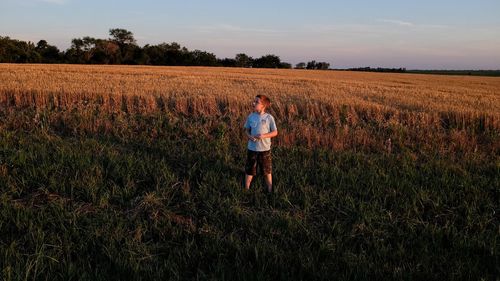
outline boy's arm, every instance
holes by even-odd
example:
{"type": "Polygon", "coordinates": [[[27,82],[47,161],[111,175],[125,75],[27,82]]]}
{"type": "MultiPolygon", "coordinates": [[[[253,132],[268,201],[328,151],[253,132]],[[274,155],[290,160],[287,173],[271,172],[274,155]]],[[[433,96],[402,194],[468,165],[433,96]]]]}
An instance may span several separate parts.
{"type": "Polygon", "coordinates": [[[273,131],[269,133],[264,134],[260,134],[255,136],[254,137],[258,139],[268,138],[272,138],[277,136],[278,135],[278,131],[276,130],[274,131],[273,131]]]}
{"type": "Polygon", "coordinates": [[[244,130],[248,138],[252,141],[256,141],[256,137],[251,135],[251,129],[249,128],[244,128],[244,130]]]}

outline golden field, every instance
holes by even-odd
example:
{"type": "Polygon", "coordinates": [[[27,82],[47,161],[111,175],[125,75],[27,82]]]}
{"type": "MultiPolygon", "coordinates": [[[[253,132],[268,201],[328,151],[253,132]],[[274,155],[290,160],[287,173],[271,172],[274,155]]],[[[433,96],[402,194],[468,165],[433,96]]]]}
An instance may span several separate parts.
{"type": "MultiPolygon", "coordinates": [[[[443,141],[471,151],[477,150],[481,143],[477,135],[489,132],[496,136],[500,127],[500,78],[482,77],[371,73],[331,71],[189,67],[109,66],[69,65],[25,65],[1,64],[0,69],[0,104],[5,108],[25,108],[48,109],[63,113],[76,109],[94,114],[98,113],[129,114],[134,113],[147,114],[163,112],[189,118],[203,116],[211,119],[207,126],[217,126],[217,118],[226,118],[230,127],[237,127],[251,110],[250,103],[256,94],[267,94],[273,102],[271,111],[281,125],[281,135],[277,142],[285,145],[305,142],[309,146],[321,146],[339,150],[360,146],[372,150],[387,149],[387,142],[393,143],[395,138],[400,138],[399,143],[421,141],[434,136],[436,141],[443,141]],[[401,129],[410,132],[402,136],[394,133],[401,129]]],[[[78,125],[88,131],[109,131],[114,126],[110,120],[95,119],[78,125]]],[[[494,143],[489,148],[496,152],[499,145],[494,143]]]]}
{"type": "Polygon", "coordinates": [[[444,111],[485,114],[495,116],[500,115],[500,78],[491,77],[443,76],[432,75],[368,73],[332,71],[290,70],[195,67],[103,66],[61,65],[24,65],[2,64],[0,68],[0,92],[47,94],[68,94],[78,96],[109,95],[138,95],[148,98],[152,96],[173,97],[217,98],[251,99],[254,94],[265,93],[274,99],[276,105],[286,107],[286,103],[307,97],[313,102],[356,105],[379,106],[389,109],[429,112],[444,111]]]}

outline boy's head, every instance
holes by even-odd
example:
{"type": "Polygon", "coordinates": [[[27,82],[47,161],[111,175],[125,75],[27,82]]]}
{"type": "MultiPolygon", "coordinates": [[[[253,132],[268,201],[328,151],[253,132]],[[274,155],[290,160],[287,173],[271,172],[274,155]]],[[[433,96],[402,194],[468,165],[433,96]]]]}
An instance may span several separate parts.
{"type": "Polygon", "coordinates": [[[253,103],[254,106],[254,110],[258,112],[265,111],[265,109],[269,107],[270,105],[270,100],[267,96],[263,95],[259,95],[255,96],[255,99],[253,103]]]}

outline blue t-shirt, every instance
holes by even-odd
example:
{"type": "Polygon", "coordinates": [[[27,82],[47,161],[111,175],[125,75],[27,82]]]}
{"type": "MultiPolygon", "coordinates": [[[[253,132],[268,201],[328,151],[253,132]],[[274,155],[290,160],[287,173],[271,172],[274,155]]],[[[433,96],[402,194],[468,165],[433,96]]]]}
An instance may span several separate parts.
{"type": "MultiPolygon", "coordinates": [[[[267,113],[261,114],[254,112],[248,116],[244,126],[245,129],[251,129],[250,135],[266,134],[277,130],[275,122],[273,116],[267,113]]],[[[261,152],[262,151],[267,151],[271,149],[271,138],[266,138],[255,141],[248,140],[248,148],[249,150],[261,152]]]]}

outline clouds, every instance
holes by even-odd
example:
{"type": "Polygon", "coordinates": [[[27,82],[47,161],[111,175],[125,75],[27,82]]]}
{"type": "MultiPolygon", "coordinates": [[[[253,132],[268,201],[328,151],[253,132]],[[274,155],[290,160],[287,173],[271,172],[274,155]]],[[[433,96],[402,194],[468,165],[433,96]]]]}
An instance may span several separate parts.
{"type": "Polygon", "coordinates": [[[401,26],[405,26],[409,27],[416,26],[413,23],[399,20],[389,19],[379,19],[378,22],[387,23],[393,24],[401,26]]]}
{"type": "Polygon", "coordinates": [[[267,34],[274,34],[283,33],[289,31],[267,28],[259,28],[245,27],[237,25],[229,24],[211,24],[213,25],[192,26],[188,28],[192,30],[197,32],[212,33],[238,33],[267,34]]]}
{"type": "Polygon", "coordinates": [[[375,22],[389,24],[394,26],[411,28],[416,29],[427,29],[425,30],[434,29],[444,29],[449,28],[451,27],[447,25],[435,24],[427,24],[415,23],[402,20],[394,19],[379,19],[375,22]]]}

